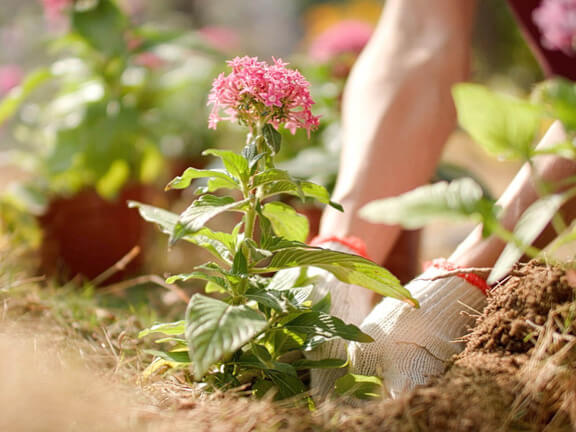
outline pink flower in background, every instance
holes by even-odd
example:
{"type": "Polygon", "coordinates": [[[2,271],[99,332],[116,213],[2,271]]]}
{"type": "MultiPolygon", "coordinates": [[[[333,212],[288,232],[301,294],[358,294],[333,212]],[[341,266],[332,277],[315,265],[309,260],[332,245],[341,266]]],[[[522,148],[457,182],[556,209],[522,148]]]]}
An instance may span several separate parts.
{"type": "Polygon", "coordinates": [[[311,43],[308,54],[314,60],[321,62],[327,62],[341,55],[349,54],[358,55],[365,46],[371,37],[373,32],[372,26],[364,21],[356,20],[345,20],[338,23],[322,33],[311,43]]]}
{"type": "Polygon", "coordinates": [[[0,66],[0,96],[4,95],[10,91],[13,88],[19,85],[23,77],[23,73],[20,67],[16,65],[6,65],[4,66],[0,66]]]}
{"type": "Polygon", "coordinates": [[[41,0],[43,4],[45,13],[49,20],[53,21],[55,20],[59,20],[62,16],[66,8],[74,3],[74,0],[41,0]]]}
{"type": "Polygon", "coordinates": [[[238,34],[232,30],[224,27],[212,26],[207,26],[202,28],[198,29],[198,35],[214,48],[222,52],[233,52],[238,50],[240,46],[240,43],[238,34]]]}
{"type": "Polygon", "coordinates": [[[215,129],[217,124],[221,120],[239,121],[253,127],[257,124],[271,123],[277,129],[281,124],[293,134],[299,128],[305,129],[308,133],[319,125],[319,117],[314,116],[311,111],[311,107],[314,103],[310,95],[308,81],[296,70],[285,68],[289,64],[275,58],[272,65],[259,61],[257,57],[237,57],[226,63],[232,68],[232,72],[227,75],[222,73],[214,80],[212,88],[208,98],[208,104],[213,106],[209,119],[209,127],[215,129]]]}
{"type": "Polygon", "coordinates": [[[542,42],[545,47],[555,50],[560,50],[568,54],[572,54],[576,53],[576,0],[544,0],[539,8],[536,9],[533,14],[533,19],[543,35],[542,42]]]}

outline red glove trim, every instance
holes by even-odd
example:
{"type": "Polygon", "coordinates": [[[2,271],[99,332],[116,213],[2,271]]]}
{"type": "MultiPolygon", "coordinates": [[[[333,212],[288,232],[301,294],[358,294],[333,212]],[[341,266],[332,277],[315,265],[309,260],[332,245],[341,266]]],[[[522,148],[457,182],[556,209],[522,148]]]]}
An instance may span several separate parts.
{"type": "MultiPolygon", "coordinates": [[[[482,291],[486,295],[490,287],[485,280],[481,277],[475,274],[471,273],[462,273],[456,275],[462,278],[482,291]]],[[[431,267],[446,271],[453,271],[462,268],[450,262],[443,258],[438,258],[424,263],[424,268],[425,270],[431,267]]]]}
{"type": "Polygon", "coordinates": [[[348,248],[358,255],[363,257],[369,259],[364,241],[360,238],[351,236],[349,237],[327,236],[316,236],[308,243],[312,246],[319,246],[324,243],[329,242],[335,242],[347,247],[348,248]]]}

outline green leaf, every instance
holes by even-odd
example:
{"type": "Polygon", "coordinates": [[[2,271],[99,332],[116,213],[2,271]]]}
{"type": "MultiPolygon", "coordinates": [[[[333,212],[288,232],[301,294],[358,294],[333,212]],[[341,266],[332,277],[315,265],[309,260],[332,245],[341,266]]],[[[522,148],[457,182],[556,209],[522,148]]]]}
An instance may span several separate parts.
{"type": "Polygon", "coordinates": [[[541,233],[566,200],[566,197],[562,194],[553,194],[540,199],[527,208],[518,221],[513,232],[514,237],[525,247],[523,247],[511,242],[508,243],[495,264],[488,279],[488,284],[493,284],[507,274],[514,265],[522,256],[527,249],[536,239],[541,233]]]}
{"type": "Polygon", "coordinates": [[[96,190],[103,198],[111,199],[115,197],[125,183],[126,183],[130,176],[130,167],[126,160],[115,160],[111,165],[108,171],[96,184],[96,190]]]}
{"type": "Polygon", "coordinates": [[[194,279],[204,280],[212,283],[220,287],[225,291],[227,291],[231,289],[230,285],[227,279],[222,277],[206,274],[208,273],[197,271],[192,273],[180,274],[174,275],[166,279],[166,283],[171,284],[175,283],[177,281],[182,281],[184,282],[189,280],[194,279]]]}
{"type": "Polygon", "coordinates": [[[89,45],[93,48],[109,56],[117,56],[123,54],[126,50],[126,32],[128,21],[112,0],[99,0],[94,2],[92,7],[75,7],[72,15],[71,24],[73,30],[89,45]]]}
{"type": "Polygon", "coordinates": [[[247,275],[248,273],[247,261],[242,251],[242,248],[240,247],[235,254],[231,271],[231,274],[236,275],[247,275]]]}
{"type": "Polygon", "coordinates": [[[262,314],[245,306],[234,306],[215,299],[196,294],[191,299],[186,312],[186,336],[189,346],[189,354],[194,366],[194,374],[196,378],[202,377],[210,367],[224,356],[234,352],[266,328],[267,323],[262,314]]]}
{"type": "Polygon", "coordinates": [[[330,200],[330,195],[327,189],[320,185],[306,181],[301,181],[297,183],[285,181],[278,181],[269,185],[265,188],[264,195],[266,197],[271,197],[280,194],[287,194],[300,197],[301,198],[309,198],[314,199],[322,203],[330,206],[340,211],[344,211],[341,205],[330,200]]]}
{"type": "Polygon", "coordinates": [[[300,394],[306,391],[306,388],[300,379],[296,376],[284,373],[274,370],[267,370],[263,372],[274,384],[277,393],[274,398],[276,400],[280,400],[292,397],[300,394]]]}
{"type": "Polygon", "coordinates": [[[563,78],[553,78],[555,79],[547,80],[537,86],[533,93],[536,100],[543,104],[551,117],[561,121],[564,126],[568,131],[576,132],[576,114],[575,110],[576,104],[576,86],[574,82],[563,78]]]}
{"type": "Polygon", "coordinates": [[[348,374],[336,380],[335,385],[335,393],[342,396],[352,396],[359,399],[368,400],[378,399],[382,397],[382,383],[381,379],[375,376],[369,376],[352,374],[348,374]]]}
{"type": "Polygon", "coordinates": [[[531,157],[533,149],[533,143],[539,130],[542,117],[542,111],[538,106],[507,96],[494,93],[485,87],[477,84],[463,83],[454,86],[452,91],[458,114],[459,123],[471,136],[475,140],[489,152],[501,158],[527,160],[531,157]]]}
{"type": "Polygon", "coordinates": [[[262,209],[262,214],[270,221],[275,234],[288,240],[304,242],[306,241],[309,231],[309,223],[306,217],[298,213],[289,205],[281,202],[271,202],[264,205],[262,209]]]}
{"type": "Polygon", "coordinates": [[[159,333],[170,336],[177,335],[181,335],[185,333],[185,321],[183,320],[174,322],[157,324],[147,329],[142,330],[137,337],[141,338],[150,334],[155,333],[159,333]]]}
{"type": "Polygon", "coordinates": [[[433,221],[441,218],[453,220],[474,218],[480,220],[483,213],[486,200],[483,196],[482,188],[470,178],[462,178],[449,183],[443,182],[422,186],[399,196],[374,201],[369,203],[359,210],[359,216],[373,223],[399,224],[409,229],[420,228],[433,221]]]}
{"type": "Polygon", "coordinates": [[[191,167],[185,170],[182,175],[176,177],[168,183],[165,188],[166,190],[175,189],[184,189],[189,187],[192,181],[192,180],[200,178],[213,178],[217,179],[222,183],[219,183],[229,188],[235,189],[239,188],[236,182],[222,170],[218,170],[214,169],[210,170],[204,170],[191,167]]]}
{"type": "Polygon", "coordinates": [[[248,180],[249,173],[249,169],[248,162],[244,157],[232,151],[226,150],[208,149],[201,154],[206,155],[212,155],[221,158],[227,171],[233,176],[239,179],[240,181],[245,182],[248,180]]]}
{"type": "Polygon", "coordinates": [[[214,217],[222,213],[238,208],[245,204],[248,200],[236,201],[230,197],[220,197],[212,195],[204,195],[195,201],[181,214],[177,223],[172,233],[170,241],[172,245],[178,240],[184,237],[197,232],[202,229],[207,222],[214,217]]]}
{"type": "Polygon", "coordinates": [[[340,319],[322,312],[316,311],[309,311],[284,324],[284,327],[294,332],[311,336],[321,336],[327,340],[335,338],[341,338],[347,340],[366,343],[374,341],[370,336],[364,333],[357,327],[351,324],[346,324],[340,319]]]}
{"type": "Polygon", "coordinates": [[[292,331],[285,328],[280,327],[278,328],[273,328],[268,331],[267,337],[265,343],[267,347],[272,353],[276,357],[285,353],[302,348],[306,341],[306,336],[292,331]]]}
{"type": "Polygon", "coordinates": [[[254,175],[252,179],[251,187],[254,188],[268,184],[274,182],[282,181],[286,182],[295,181],[290,175],[287,171],[275,168],[272,168],[254,175]]]}
{"type": "Polygon", "coordinates": [[[313,266],[321,268],[331,273],[340,280],[347,283],[361,286],[372,290],[382,295],[399,299],[405,301],[414,306],[418,304],[416,300],[412,298],[410,294],[390,272],[376,264],[366,259],[356,255],[319,248],[292,247],[276,251],[271,259],[266,263],[265,268],[267,272],[296,267],[313,266]]]}
{"type": "Polygon", "coordinates": [[[152,350],[148,349],[143,351],[148,354],[150,354],[170,362],[173,363],[182,363],[189,364],[190,360],[189,356],[187,352],[180,351],[174,352],[167,352],[156,350],[152,350]]]}
{"type": "Polygon", "coordinates": [[[338,359],[332,358],[317,360],[312,360],[304,359],[298,360],[292,363],[292,365],[296,370],[313,369],[341,368],[345,367],[347,364],[347,360],[338,359]]]}
{"type": "Polygon", "coordinates": [[[149,222],[152,222],[158,225],[164,233],[169,234],[173,232],[178,220],[178,215],[163,209],[154,206],[148,205],[134,201],[128,201],[128,206],[131,208],[138,208],[140,214],[143,219],[149,222]]]}
{"type": "Polygon", "coordinates": [[[18,110],[21,105],[34,90],[54,76],[51,70],[47,68],[41,68],[32,72],[25,77],[19,86],[14,88],[4,97],[0,103],[0,125],[1,125],[18,110]]]}
{"type": "Polygon", "coordinates": [[[255,301],[259,304],[280,312],[286,311],[285,303],[282,298],[282,294],[281,292],[264,289],[251,286],[244,295],[247,299],[255,301]]]}
{"type": "Polygon", "coordinates": [[[265,142],[273,155],[277,154],[280,150],[281,146],[281,135],[271,124],[266,124],[262,129],[265,142]]]}

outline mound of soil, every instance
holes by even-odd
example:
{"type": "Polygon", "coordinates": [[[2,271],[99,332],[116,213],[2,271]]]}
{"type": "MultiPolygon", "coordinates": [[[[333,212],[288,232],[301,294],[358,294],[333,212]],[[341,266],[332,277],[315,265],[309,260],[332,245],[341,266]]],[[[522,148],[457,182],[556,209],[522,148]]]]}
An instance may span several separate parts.
{"type": "Polygon", "coordinates": [[[338,429],[361,431],[488,431],[511,430],[534,431],[568,431],[576,429],[576,314],[574,271],[548,267],[543,264],[533,262],[516,270],[508,281],[494,288],[489,295],[487,306],[477,321],[476,326],[468,336],[466,348],[455,360],[446,373],[427,386],[419,388],[399,400],[374,403],[355,413],[351,413],[338,429]]]}

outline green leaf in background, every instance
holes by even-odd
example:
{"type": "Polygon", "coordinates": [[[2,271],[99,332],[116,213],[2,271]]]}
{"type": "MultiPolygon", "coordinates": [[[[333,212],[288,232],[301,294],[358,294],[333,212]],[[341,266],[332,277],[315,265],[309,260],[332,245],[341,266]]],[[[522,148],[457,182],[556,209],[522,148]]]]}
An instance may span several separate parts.
{"type": "Polygon", "coordinates": [[[138,201],[128,201],[128,206],[131,208],[137,208],[142,218],[147,221],[157,224],[165,234],[170,234],[173,232],[178,220],[178,215],[169,211],[153,206],[137,202],[138,201]]]}
{"type": "Polygon", "coordinates": [[[4,97],[0,103],[0,126],[9,118],[12,117],[32,92],[47,81],[55,76],[49,68],[41,68],[32,72],[25,77],[19,86],[14,88],[4,97]]]}
{"type": "Polygon", "coordinates": [[[277,391],[274,400],[280,400],[292,397],[300,394],[306,391],[306,388],[302,382],[298,377],[275,370],[267,370],[263,372],[274,384],[273,390],[277,391]]]}
{"type": "Polygon", "coordinates": [[[185,333],[185,320],[181,320],[175,322],[165,323],[153,325],[152,327],[142,330],[137,337],[141,338],[150,334],[155,333],[159,333],[170,336],[181,335],[185,333]]]}
{"type": "Polygon", "coordinates": [[[412,298],[410,294],[390,272],[369,260],[359,256],[325,249],[315,248],[293,247],[276,251],[271,259],[265,263],[265,271],[276,271],[288,268],[307,266],[319,267],[331,273],[340,280],[347,283],[361,286],[372,290],[384,296],[391,297],[405,301],[414,306],[418,304],[416,300],[412,298]]]}
{"type": "Polygon", "coordinates": [[[209,149],[202,152],[203,155],[210,155],[220,157],[227,171],[242,182],[247,182],[249,175],[249,170],[248,161],[242,156],[232,151],[226,150],[209,149]]]}
{"type": "Polygon", "coordinates": [[[382,398],[382,382],[378,377],[353,374],[348,374],[336,380],[335,387],[335,393],[341,396],[350,396],[364,400],[372,400],[382,398]]]}
{"type": "Polygon", "coordinates": [[[280,150],[281,146],[281,135],[271,124],[266,124],[262,130],[265,142],[273,155],[277,154],[280,150]]]}
{"type": "Polygon", "coordinates": [[[290,240],[305,242],[309,232],[309,223],[307,217],[304,216],[298,213],[290,206],[281,202],[271,202],[264,205],[262,209],[262,213],[271,223],[274,233],[278,236],[290,240]]]}
{"type": "Polygon", "coordinates": [[[420,228],[437,219],[448,219],[453,220],[474,218],[481,220],[486,208],[486,200],[483,196],[482,188],[471,179],[463,178],[450,183],[442,182],[431,185],[422,186],[399,196],[374,201],[369,203],[359,210],[359,216],[373,223],[398,224],[409,229],[420,228]]]}
{"type": "Polygon", "coordinates": [[[126,52],[126,32],[128,25],[128,20],[112,0],[97,0],[90,3],[86,7],[86,2],[81,2],[75,7],[72,15],[71,24],[73,30],[93,48],[109,56],[118,56],[126,52]]]}
{"type": "Polygon", "coordinates": [[[189,345],[189,354],[193,364],[195,377],[198,379],[204,375],[210,367],[224,356],[235,351],[267,327],[267,322],[263,315],[245,306],[234,306],[215,299],[196,294],[191,299],[186,312],[186,339],[189,345]]]}
{"type": "Polygon", "coordinates": [[[454,85],[452,92],[458,114],[458,119],[461,127],[469,133],[472,138],[489,152],[500,158],[527,160],[531,157],[533,150],[533,143],[540,128],[543,112],[541,108],[528,102],[495,93],[481,85],[466,83],[454,85]]]}
{"type": "Polygon", "coordinates": [[[181,215],[171,235],[170,242],[172,245],[178,240],[184,237],[197,232],[202,229],[207,222],[214,217],[220,214],[240,207],[248,200],[236,201],[231,197],[220,197],[212,195],[205,195],[194,201],[181,215]]]}
{"type": "Polygon", "coordinates": [[[218,179],[229,188],[236,188],[238,187],[237,183],[222,170],[218,170],[214,169],[210,170],[203,170],[190,167],[185,170],[182,175],[176,177],[168,183],[165,188],[166,190],[175,189],[184,189],[189,187],[192,181],[192,180],[200,178],[208,178],[213,177],[218,179]]]}
{"type": "Polygon", "coordinates": [[[518,221],[514,229],[513,233],[517,240],[526,246],[522,247],[512,242],[508,242],[505,248],[499,257],[491,272],[487,282],[491,284],[495,283],[509,272],[516,262],[520,259],[527,249],[542,232],[566,200],[566,197],[562,194],[553,194],[540,199],[527,208],[518,221]]]}
{"type": "Polygon", "coordinates": [[[100,178],[96,184],[96,190],[103,198],[111,199],[115,197],[129,178],[130,174],[130,168],[128,164],[125,160],[115,160],[111,165],[107,173],[101,178],[100,178]]]}
{"type": "Polygon", "coordinates": [[[328,340],[334,338],[340,338],[348,340],[366,343],[374,341],[370,336],[364,333],[357,327],[351,324],[345,324],[341,319],[322,312],[309,311],[288,322],[284,323],[284,327],[294,332],[311,336],[320,336],[328,340]]]}
{"type": "Polygon", "coordinates": [[[174,352],[172,351],[168,352],[146,349],[148,350],[144,350],[145,353],[150,354],[170,362],[173,363],[179,363],[190,364],[190,359],[188,353],[184,351],[178,351],[174,352]]]}
{"type": "Polygon", "coordinates": [[[537,86],[533,93],[534,99],[538,102],[543,104],[551,117],[555,119],[560,120],[566,129],[571,132],[576,132],[576,84],[572,81],[560,78],[557,78],[545,81],[537,86]]]}

